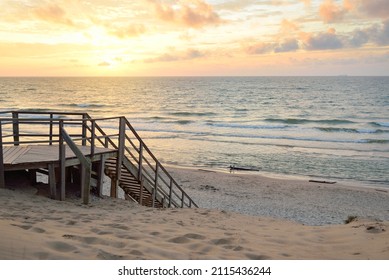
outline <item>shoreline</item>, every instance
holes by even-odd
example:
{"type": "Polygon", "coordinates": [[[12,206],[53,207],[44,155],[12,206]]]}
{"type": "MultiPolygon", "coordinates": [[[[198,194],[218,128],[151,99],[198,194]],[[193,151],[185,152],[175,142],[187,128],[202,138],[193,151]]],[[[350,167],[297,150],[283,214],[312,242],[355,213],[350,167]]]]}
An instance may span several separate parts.
{"type": "Polygon", "coordinates": [[[342,224],[350,216],[357,216],[363,218],[384,220],[389,222],[389,208],[386,203],[389,199],[389,189],[382,187],[367,187],[358,185],[338,183],[334,184],[325,184],[298,179],[284,178],[276,178],[265,176],[256,172],[247,172],[241,171],[232,173],[215,169],[186,167],[167,165],[167,169],[181,186],[198,202],[199,207],[223,210],[253,216],[263,216],[288,220],[304,224],[315,225],[342,224]]]}
{"type": "Polygon", "coordinates": [[[337,185],[347,188],[362,189],[377,189],[389,192],[389,183],[388,185],[381,183],[372,183],[348,179],[331,178],[315,176],[285,174],[269,172],[260,170],[258,171],[242,171],[236,170],[232,172],[229,171],[229,167],[222,168],[222,167],[191,166],[188,165],[170,164],[164,164],[165,167],[175,169],[201,170],[205,171],[221,173],[229,173],[244,175],[252,175],[270,179],[282,180],[286,180],[306,182],[312,180],[335,181],[337,185]]]}

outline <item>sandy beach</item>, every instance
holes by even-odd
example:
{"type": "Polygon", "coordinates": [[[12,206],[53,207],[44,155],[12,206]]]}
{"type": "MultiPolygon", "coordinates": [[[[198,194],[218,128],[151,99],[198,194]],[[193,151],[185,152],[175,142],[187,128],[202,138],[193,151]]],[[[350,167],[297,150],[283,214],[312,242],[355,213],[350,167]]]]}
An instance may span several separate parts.
{"type": "Polygon", "coordinates": [[[232,174],[201,170],[169,168],[175,177],[198,203],[199,209],[151,209],[120,199],[93,197],[91,204],[86,206],[75,195],[62,202],[51,200],[44,195],[44,185],[34,186],[19,184],[8,189],[0,189],[0,259],[208,259],[385,259],[389,259],[389,193],[384,189],[369,189],[267,178],[252,174],[232,174]],[[343,223],[350,216],[357,216],[357,219],[347,224],[343,223]]]}

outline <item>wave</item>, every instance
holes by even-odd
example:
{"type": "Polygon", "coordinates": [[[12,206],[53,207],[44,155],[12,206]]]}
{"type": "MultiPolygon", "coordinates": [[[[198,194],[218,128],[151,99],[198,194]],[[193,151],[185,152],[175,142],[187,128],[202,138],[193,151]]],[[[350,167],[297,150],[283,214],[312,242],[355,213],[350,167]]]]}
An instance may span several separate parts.
{"type": "Polygon", "coordinates": [[[291,126],[285,125],[248,125],[229,123],[219,123],[207,122],[206,125],[210,126],[227,128],[231,128],[250,129],[281,129],[286,128],[291,126]]]}
{"type": "Polygon", "coordinates": [[[209,112],[189,112],[183,111],[185,112],[173,112],[169,113],[169,115],[176,116],[188,117],[195,116],[215,116],[216,114],[217,113],[209,112]]]}
{"type": "Polygon", "coordinates": [[[267,122],[275,122],[289,124],[298,124],[313,123],[336,124],[351,124],[356,122],[354,122],[349,120],[341,119],[332,119],[318,120],[304,119],[286,118],[288,119],[272,118],[268,118],[264,120],[267,122]]]}
{"type": "MultiPolygon", "coordinates": [[[[172,129],[150,128],[137,128],[138,131],[152,132],[159,133],[173,133],[174,136],[178,134],[183,135],[188,135],[187,137],[183,136],[181,137],[188,138],[194,140],[198,140],[197,136],[208,140],[213,137],[232,138],[255,139],[272,139],[276,140],[299,141],[315,142],[330,143],[341,143],[364,144],[385,144],[389,143],[389,140],[383,139],[357,139],[353,140],[345,139],[326,139],[314,137],[303,137],[283,136],[263,135],[259,135],[240,133],[214,133],[195,131],[185,131],[172,129]]],[[[241,142],[244,143],[244,141],[241,142]]]]}
{"type": "Polygon", "coordinates": [[[59,104],[59,106],[75,107],[80,108],[98,108],[107,107],[107,105],[99,104],[80,103],[72,103],[68,104],[59,104]]]}
{"type": "Polygon", "coordinates": [[[371,122],[370,124],[374,126],[381,127],[389,127],[389,122],[371,122]]]}
{"type": "Polygon", "coordinates": [[[362,139],[364,140],[359,140],[361,144],[362,143],[377,144],[388,144],[389,142],[389,140],[383,139],[362,139]]]}
{"type": "Polygon", "coordinates": [[[344,132],[349,133],[368,134],[377,134],[388,133],[389,131],[389,130],[375,129],[358,129],[348,128],[330,127],[317,127],[313,128],[315,129],[326,132],[344,132]]]}

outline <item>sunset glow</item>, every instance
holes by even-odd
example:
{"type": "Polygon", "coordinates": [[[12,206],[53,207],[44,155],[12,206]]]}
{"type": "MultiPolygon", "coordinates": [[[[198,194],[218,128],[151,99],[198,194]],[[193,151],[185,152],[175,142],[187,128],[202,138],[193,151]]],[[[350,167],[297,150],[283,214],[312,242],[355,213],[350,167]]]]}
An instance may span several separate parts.
{"type": "Polygon", "coordinates": [[[93,1],[73,0],[28,0],[22,1],[0,0],[0,76],[143,76],[192,75],[389,75],[389,0],[383,0],[284,0],[271,1],[235,0],[136,0],[132,1],[116,0],[97,0],[93,1]]]}

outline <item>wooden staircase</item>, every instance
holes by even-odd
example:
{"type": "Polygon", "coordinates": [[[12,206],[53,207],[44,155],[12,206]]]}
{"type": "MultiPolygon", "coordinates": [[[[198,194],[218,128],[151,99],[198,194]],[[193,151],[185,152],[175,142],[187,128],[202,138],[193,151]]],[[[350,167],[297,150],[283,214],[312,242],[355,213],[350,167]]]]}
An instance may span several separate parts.
{"type": "Polygon", "coordinates": [[[56,194],[55,170],[59,173],[60,200],[65,199],[65,186],[67,181],[68,167],[73,166],[79,166],[82,197],[84,203],[88,205],[91,186],[95,181],[98,194],[102,195],[103,173],[111,178],[111,187],[110,194],[113,198],[118,196],[119,186],[125,193],[126,197],[135,201],[142,205],[161,208],[172,207],[176,208],[193,207],[198,207],[197,205],[169,173],[150,150],[129,122],[124,116],[117,117],[92,118],[86,113],[71,112],[15,111],[0,112],[0,187],[4,187],[4,174],[3,145],[10,145],[15,146],[27,144],[54,146],[58,147],[49,167],[45,161],[43,168],[50,169],[52,191],[56,194]],[[74,152],[74,157],[67,157],[66,148],[74,152]],[[34,131],[35,126],[39,126],[38,130],[34,131]],[[49,130],[49,134],[41,132],[49,130]]]}
{"type": "MultiPolygon", "coordinates": [[[[119,180],[119,187],[123,190],[125,194],[127,199],[129,198],[137,202],[142,205],[150,207],[163,208],[164,206],[159,200],[153,202],[153,195],[147,188],[143,187],[141,182],[126,168],[124,164],[122,164],[121,169],[121,177],[119,180]]],[[[117,178],[116,169],[117,158],[111,158],[106,161],[105,166],[105,174],[113,181],[117,178]]]]}

